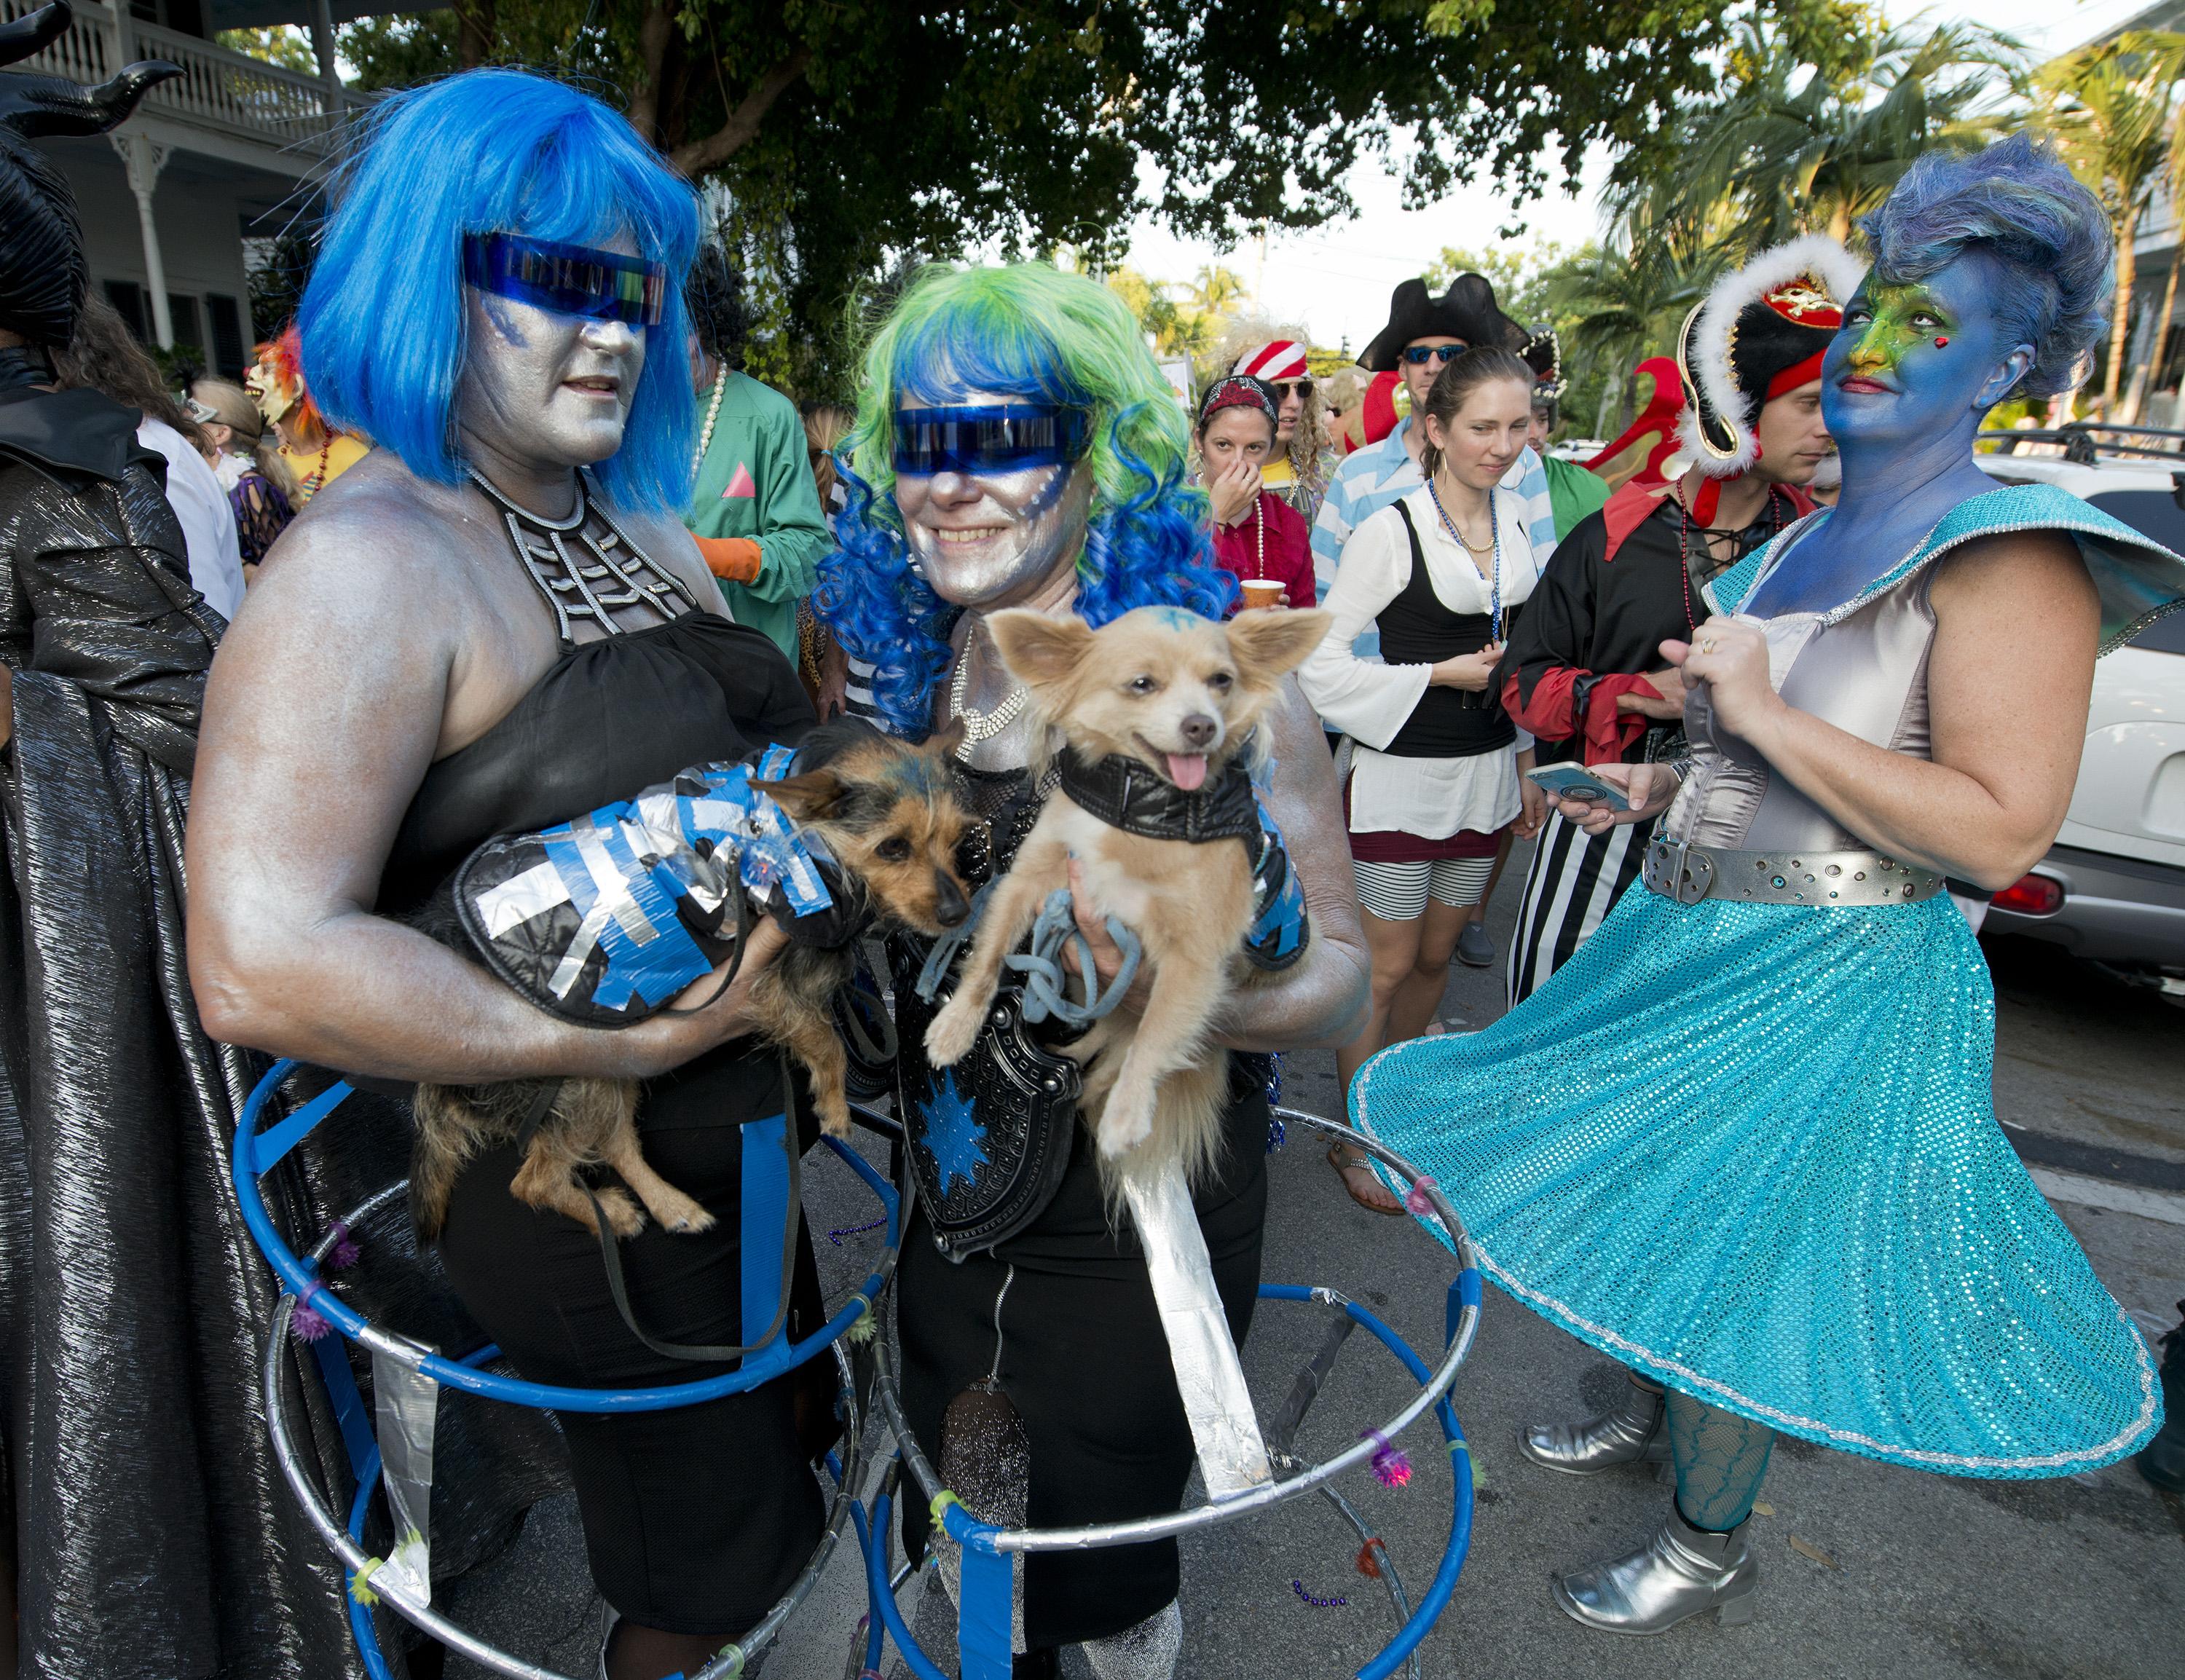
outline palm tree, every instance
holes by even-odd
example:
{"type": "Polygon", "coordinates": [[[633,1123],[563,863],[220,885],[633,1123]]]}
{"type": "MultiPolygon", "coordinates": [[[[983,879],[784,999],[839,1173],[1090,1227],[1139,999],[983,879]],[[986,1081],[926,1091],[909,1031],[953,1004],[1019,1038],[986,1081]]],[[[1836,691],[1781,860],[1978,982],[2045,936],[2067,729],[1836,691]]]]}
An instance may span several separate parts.
{"type": "Polygon", "coordinates": [[[2104,414],[2116,415],[2136,269],[2134,245],[2139,222],[2171,153],[2171,131],[2181,75],[2185,75],[2185,36],[2171,31],[2132,31],[2077,49],[2044,66],[2036,80],[2042,99],[2035,120],[2055,137],[2073,171],[2100,198],[2111,220],[2116,249],[2116,288],[2103,398],[2104,414]]]}
{"type": "MultiPolygon", "coordinates": [[[[1721,98],[1687,105],[1674,126],[1672,161],[1659,182],[1669,220],[1718,224],[1741,256],[1818,227],[1846,240],[1858,219],[1881,204],[1914,158],[1939,145],[1970,148],[1995,133],[2005,120],[2001,101],[2022,75],[2023,53],[2013,40],[1978,25],[1953,24],[1921,32],[1903,26],[1845,34],[1824,53],[1812,42],[1792,39],[1789,25],[1750,19],[1739,25],[1730,57],[1730,88],[1721,98]]],[[[1631,181],[1623,193],[1648,189],[1631,181]]]]}
{"type": "MultiPolygon", "coordinates": [[[[2182,110],[2171,119],[2169,148],[2163,176],[2165,195],[2171,208],[2173,227],[2173,248],[2157,327],[2148,355],[2135,371],[2133,392],[2126,399],[2132,419],[2138,418],[2138,396],[2163,371],[2181,269],[2185,267],[2185,250],[2181,250],[2177,232],[2185,224],[2185,110],[2182,110]]],[[[2179,416],[2173,412],[2168,422],[2174,427],[2179,416]]]]}
{"type": "Polygon", "coordinates": [[[1631,370],[1646,356],[1671,351],[1683,318],[1730,263],[1724,244],[1702,230],[1662,217],[1660,203],[1641,200],[1630,204],[1607,246],[1591,244],[1543,272],[1540,286],[1549,314],[1561,319],[1578,318],[1565,346],[1568,370],[1575,382],[1604,373],[1606,388],[1619,393],[1620,432],[1631,419],[1631,370]]]}

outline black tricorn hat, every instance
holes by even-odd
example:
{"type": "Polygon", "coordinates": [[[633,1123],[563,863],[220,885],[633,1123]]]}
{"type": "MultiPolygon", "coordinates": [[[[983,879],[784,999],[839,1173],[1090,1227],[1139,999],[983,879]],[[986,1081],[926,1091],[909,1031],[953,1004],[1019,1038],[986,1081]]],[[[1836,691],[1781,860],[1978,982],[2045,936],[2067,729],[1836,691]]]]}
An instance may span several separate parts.
{"type": "Polygon", "coordinates": [[[1498,307],[1491,283],[1482,275],[1469,273],[1456,276],[1440,299],[1432,299],[1422,279],[1405,280],[1392,293],[1389,322],[1357,358],[1359,365],[1371,371],[1382,372],[1397,369],[1403,348],[1418,338],[1445,336],[1461,339],[1469,347],[1491,346],[1516,351],[1523,348],[1528,336],[1523,328],[1498,307]]]}
{"type": "MultiPolygon", "coordinates": [[[[0,70],[0,326],[20,332],[35,344],[56,349],[68,344],[88,281],[75,204],[64,176],[29,139],[46,136],[90,136],[106,131],[125,120],[151,87],[182,73],[180,67],[161,60],[130,64],[103,85],[88,88],[64,77],[0,70]]],[[[18,63],[42,51],[65,33],[73,20],[66,0],[55,2],[0,26],[0,65],[18,63]]]]}

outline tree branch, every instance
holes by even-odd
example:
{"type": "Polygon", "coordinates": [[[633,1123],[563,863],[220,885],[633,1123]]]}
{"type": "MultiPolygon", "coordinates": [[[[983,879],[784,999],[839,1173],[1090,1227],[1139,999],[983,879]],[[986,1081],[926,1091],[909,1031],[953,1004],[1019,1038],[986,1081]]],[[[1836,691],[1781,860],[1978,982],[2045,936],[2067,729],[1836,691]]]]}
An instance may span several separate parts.
{"type": "Polygon", "coordinates": [[[669,163],[694,179],[718,166],[756,137],[768,113],[782,95],[801,78],[811,61],[811,48],[801,45],[781,64],[768,73],[737,106],[720,129],[703,138],[679,146],[669,153],[669,163]]]}
{"type": "Polygon", "coordinates": [[[660,114],[664,68],[672,22],[671,12],[663,0],[650,0],[640,20],[638,37],[643,70],[640,84],[633,92],[626,118],[640,136],[657,145],[660,138],[660,114]]]}

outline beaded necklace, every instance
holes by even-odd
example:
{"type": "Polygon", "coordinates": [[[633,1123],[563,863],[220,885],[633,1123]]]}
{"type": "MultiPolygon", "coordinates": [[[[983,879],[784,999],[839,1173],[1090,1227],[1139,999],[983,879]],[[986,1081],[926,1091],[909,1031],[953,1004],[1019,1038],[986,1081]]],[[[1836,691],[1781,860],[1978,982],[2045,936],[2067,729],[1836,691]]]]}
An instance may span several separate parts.
{"type": "MultiPolygon", "coordinates": [[[[1487,497],[1490,523],[1490,541],[1486,550],[1491,553],[1490,593],[1491,640],[1498,645],[1503,640],[1503,613],[1500,588],[1501,558],[1499,537],[1499,521],[1491,489],[1487,497]]],[[[1467,540],[1443,505],[1433,481],[1428,478],[1427,487],[1442,524],[1454,539],[1472,556],[1483,552],[1467,540]]]]}
{"type": "Polygon", "coordinates": [[[718,372],[711,390],[710,399],[692,460],[692,472],[696,475],[708,449],[724,397],[728,370],[724,363],[718,372]]]}
{"type": "Polygon", "coordinates": [[[328,433],[315,467],[299,485],[299,502],[308,502],[322,485],[328,472],[333,435],[328,433]]]}

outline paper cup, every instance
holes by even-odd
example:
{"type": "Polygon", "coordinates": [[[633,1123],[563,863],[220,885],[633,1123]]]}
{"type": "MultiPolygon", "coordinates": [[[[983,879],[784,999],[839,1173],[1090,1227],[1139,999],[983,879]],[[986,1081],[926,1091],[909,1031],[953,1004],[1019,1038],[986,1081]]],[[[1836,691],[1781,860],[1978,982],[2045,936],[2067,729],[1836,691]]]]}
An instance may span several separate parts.
{"type": "Polygon", "coordinates": [[[1283,591],[1283,584],[1277,580],[1247,579],[1240,581],[1244,609],[1262,609],[1277,606],[1283,591]]]}

